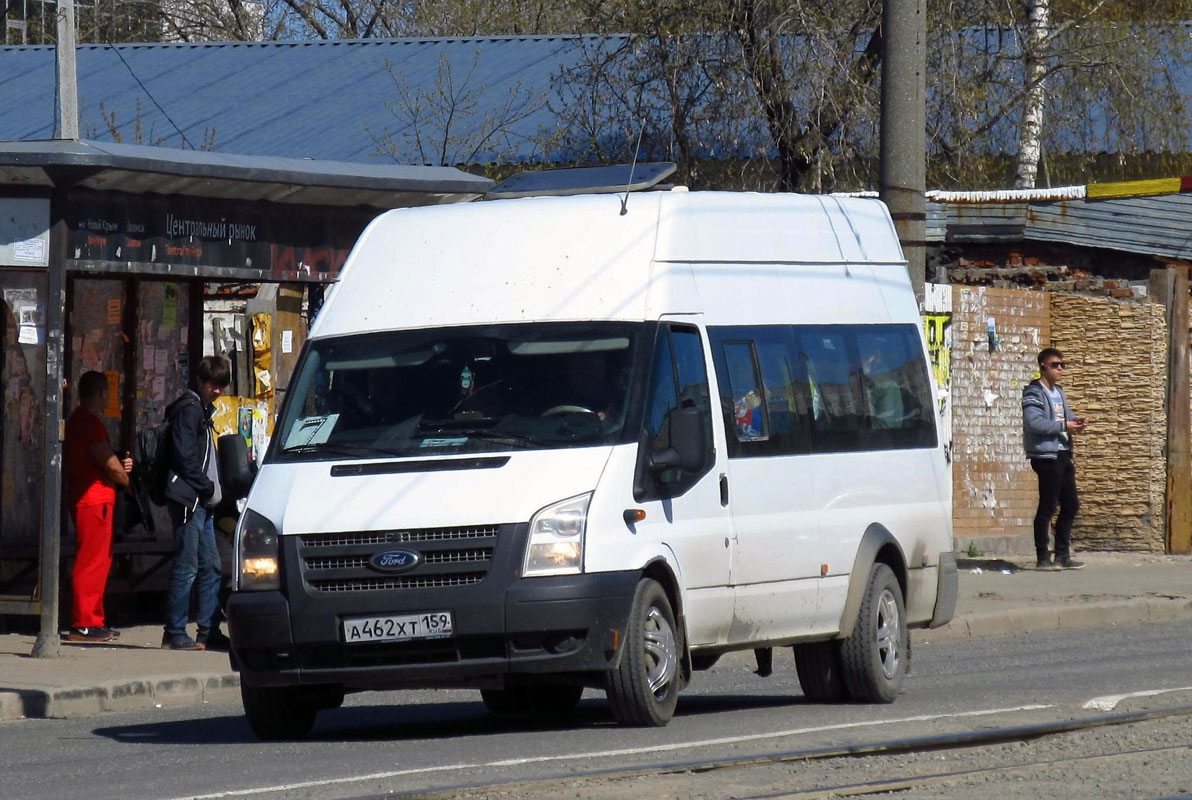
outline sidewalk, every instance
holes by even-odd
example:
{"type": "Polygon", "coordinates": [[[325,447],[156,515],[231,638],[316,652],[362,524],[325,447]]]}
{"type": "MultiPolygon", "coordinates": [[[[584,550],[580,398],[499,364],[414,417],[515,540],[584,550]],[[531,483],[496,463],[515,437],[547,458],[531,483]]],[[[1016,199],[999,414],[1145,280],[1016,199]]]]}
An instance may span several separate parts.
{"type": "MultiPolygon", "coordinates": [[[[1192,615],[1192,557],[1140,554],[1078,553],[1088,566],[1080,571],[1038,572],[1033,569],[1033,558],[961,559],[957,616],[944,628],[913,632],[915,643],[1117,624],[1161,621],[1192,615]]],[[[239,702],[238,675],[230,670],[226,653],[161,651],[161,627],[145,625],[123,629],[119,645],[80,645],[63,642],[57,659],[30,658],[36,636],[16,633],[0,635],[0,722],[30,718],[85,717],[107,712],[183,706],[212,702],[239,702]]]]}

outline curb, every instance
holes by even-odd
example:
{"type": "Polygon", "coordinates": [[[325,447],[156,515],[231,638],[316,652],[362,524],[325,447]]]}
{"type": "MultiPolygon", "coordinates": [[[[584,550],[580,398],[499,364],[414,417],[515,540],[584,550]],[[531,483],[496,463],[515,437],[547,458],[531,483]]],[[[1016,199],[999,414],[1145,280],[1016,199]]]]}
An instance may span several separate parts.
{"type": "Polygon", "coordinates": [[[173,708],[209,703],[239,702],[239,675],[234,673],[181,676],[151,677],[129,681],[108,683],[90,687],[75,687],[47,690],[0,690],[0,722],[28,719],[55,719],[88,717],[110,712],[147,710],[155,708],[173,708]]]}
{"type": "Polygon", "coordinates": [[[1051,606],[991,612],[976,612],[957,617],[941,628],[915,633],[927,642],[959,639],[1045,632],[1066,629],[1076,629],[1134,623],[1146,623],[1172,620],[1192,614],[1192,599],[1157,597],[1075,604],[1068,606],[1051,606]]]}

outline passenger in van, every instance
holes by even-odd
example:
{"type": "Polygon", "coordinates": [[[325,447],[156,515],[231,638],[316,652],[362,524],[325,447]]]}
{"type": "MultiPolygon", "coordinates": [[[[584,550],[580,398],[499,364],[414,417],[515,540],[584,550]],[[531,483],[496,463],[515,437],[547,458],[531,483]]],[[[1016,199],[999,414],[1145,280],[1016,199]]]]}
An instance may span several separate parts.
{"type": "Polygon", "coordinates": [[[893,369],[886,362],[880,349],[875,349],[867,355],[863,363],[864,377],[864,388],[872,429],[897,429],[902,427],[906,414],[902,388],[893,374],[893,369]]]}

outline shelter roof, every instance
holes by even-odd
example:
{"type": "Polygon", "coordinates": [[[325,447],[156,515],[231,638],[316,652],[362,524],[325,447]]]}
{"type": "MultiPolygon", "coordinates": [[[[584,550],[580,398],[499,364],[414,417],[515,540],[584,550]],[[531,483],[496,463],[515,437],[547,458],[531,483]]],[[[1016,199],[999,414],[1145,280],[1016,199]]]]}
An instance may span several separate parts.
{"type": "Polygon", "coordinates": [[[231,154],[104,142],[68,140],[0,141],[0,186],[75,187],[139,193],[145,192],[330,206],[372,206],[380,208],[474,199],[491,187],[493,181],[450,167],[382,165],[231,154]]]}

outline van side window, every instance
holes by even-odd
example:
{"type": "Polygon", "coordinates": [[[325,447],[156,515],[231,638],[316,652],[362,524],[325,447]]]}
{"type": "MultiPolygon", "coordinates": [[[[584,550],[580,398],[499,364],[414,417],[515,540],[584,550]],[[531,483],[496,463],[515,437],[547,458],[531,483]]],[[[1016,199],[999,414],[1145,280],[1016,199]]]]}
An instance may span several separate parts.
{"type": "Polygon", "coordinates": [[[870,431],[867,437],[870,449],[934,446],[936,442],[929,382],[923,362],[916,329],[909,325],[857,329],[856,342],[861,364],[865,397],[870,431]]]}
{"type": "Polygon", "coordinates": [[[796,326],[795,335],[800,357],[805,367],[810,399],[813,452],[849,452],[865,449],[862,436],[865,409],[856,357],[845,328],[841,326],[796,326]]]}
{"type": "Polygon", "coordinates": [[[917,330],[914,325],[839,325],[771,326],[727,326],[710,329],[730,458],[840,452],[935,446],[936,439],[929,380],[917,330]]]}
{"type": "Polygon", "coordinates": [[[754,349],[751,342],[726,342],[722,346],[727,373],[729,395],[727,399],[730,405],[733,423],[732,430],[739,442],[748,442],[764,440],[768,438],[766,406],[762,389],[759,384],[754,349]]]}
{"type": "Polygon", "coordinates": [[[635,495],[639,500],[654,497],[673,497],[683,493],[711,468],[713,460],[710,399],[706,366],[698,328],[665,324],[659,328],[655,344],[643,423],[648,448],[643,448],[643,456],[671,448],[669,421],[671,412],[678,407],[694,407],[702,410],[705,423],[704,440],[709,455],[701,470],[690,472],[673,469],[654,475],[639,461],[637,478],[635,482],[635,495]]]}

